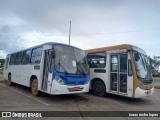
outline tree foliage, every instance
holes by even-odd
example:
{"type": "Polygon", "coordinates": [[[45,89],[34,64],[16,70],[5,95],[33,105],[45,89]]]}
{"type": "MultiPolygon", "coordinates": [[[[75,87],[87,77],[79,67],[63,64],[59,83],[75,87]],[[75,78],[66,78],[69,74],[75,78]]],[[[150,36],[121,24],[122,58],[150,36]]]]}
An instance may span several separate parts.
{"type": "Polygon", "coordinates": [[[0,63],[3,64],[5,63],[5,59],[0,59],[0,63]]]}
{"type": "Polygon", "coordinates": [[[153,75],[159,74],[158,69],[159,71],[160,63],[160,57],[156,56],[155,55],[152,59],[150,56],[148,57],[150,62],[153,75]]]}

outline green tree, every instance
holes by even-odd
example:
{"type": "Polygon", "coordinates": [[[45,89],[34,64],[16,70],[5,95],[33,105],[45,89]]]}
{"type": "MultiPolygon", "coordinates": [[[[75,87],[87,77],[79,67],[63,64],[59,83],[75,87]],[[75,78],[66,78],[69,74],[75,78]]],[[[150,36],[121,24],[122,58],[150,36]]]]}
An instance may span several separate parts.
{"type": "Polygon", "coordinates": [[[159,75],[158,70],[160,66],[160,57],[156,56],[155,55],[152,59],[150,56],[148,57],[150,62],[153,75],[155,76],[159,75]]]}
{"type": "Polygon", "coordinates": [[[3,64],[5,63],[5,59],[0,59],[0,63],[3,64]]]}

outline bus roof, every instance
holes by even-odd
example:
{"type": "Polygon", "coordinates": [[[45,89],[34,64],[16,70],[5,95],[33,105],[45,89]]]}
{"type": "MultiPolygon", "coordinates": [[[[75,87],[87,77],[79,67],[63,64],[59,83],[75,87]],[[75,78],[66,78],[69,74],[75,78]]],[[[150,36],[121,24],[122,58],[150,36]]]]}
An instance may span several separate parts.
{"type": "MultiPolygon", "coordinates": [[[[47,42],[45,43],[31,47],[25,49],[19,50],[19,51],[8,54],[9,55],[23,51],[35,48],[46,45],[56,45],[54,44],[58,45],[62,45],[69,46],[76,48],[77,48],[77,47],[70,45],[61,43],[53,42],[47,42]]],[[[80,49],[79,47],[78,49],[80,49]]]]}
{"type": "Polygon", "coordinates": [[[106,47],[97,48],[93,49],[83,50],[87,53],[97,52],[108,51],[115,50],[119,50],[123,49],[132,50],[132,45],[126,44],[121,44],[123,45],[118,45],[106,47]]]}

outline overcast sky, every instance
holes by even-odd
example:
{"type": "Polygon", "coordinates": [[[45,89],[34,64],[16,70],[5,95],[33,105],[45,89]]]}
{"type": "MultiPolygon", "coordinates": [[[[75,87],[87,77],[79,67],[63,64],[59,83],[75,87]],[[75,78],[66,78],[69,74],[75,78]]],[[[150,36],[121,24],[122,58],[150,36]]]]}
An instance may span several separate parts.
{"type": "Polygon", "coordinates": [[[104,0],[0,0],[0,58],[4,57],[8,53],[13,52],[36,45],[46,42],[57,42],[69,44],[68,43],[69,21],[72,20],[71,41],[71,45],[78,47],[82,49],[87,49],[107,46],[121,44],[131,44],[139,47],[145,50],[147,54],[152,56],[155,55],[160,56],[160,1],[158,0],[104,0]]]}

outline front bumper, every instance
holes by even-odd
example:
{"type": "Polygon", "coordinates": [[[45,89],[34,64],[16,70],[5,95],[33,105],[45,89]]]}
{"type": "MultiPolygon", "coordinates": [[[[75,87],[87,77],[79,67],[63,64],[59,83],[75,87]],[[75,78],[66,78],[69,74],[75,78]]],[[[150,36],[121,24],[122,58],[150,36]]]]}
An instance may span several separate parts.
{"type": "Polygon", "coordinates": [[[145,90],[138,87],[136,88],[135,93],[135,98],[138,98],[147,96],[151,95],[154,91],[154,86],[149,90],[145,90]]]}
{"type": "Polygon", "coordinates": [[[71,94],[80,93],[84,93],[89,91],[89,83],[82,85],[61,85],[55,80],[52,81],[51,91],[50,89],[50,94],[56,95],[65,94],[71,94]],[[82,88],[79,90],[74,90],[74,88],[76,88],[77,87],[82,88]]]}

